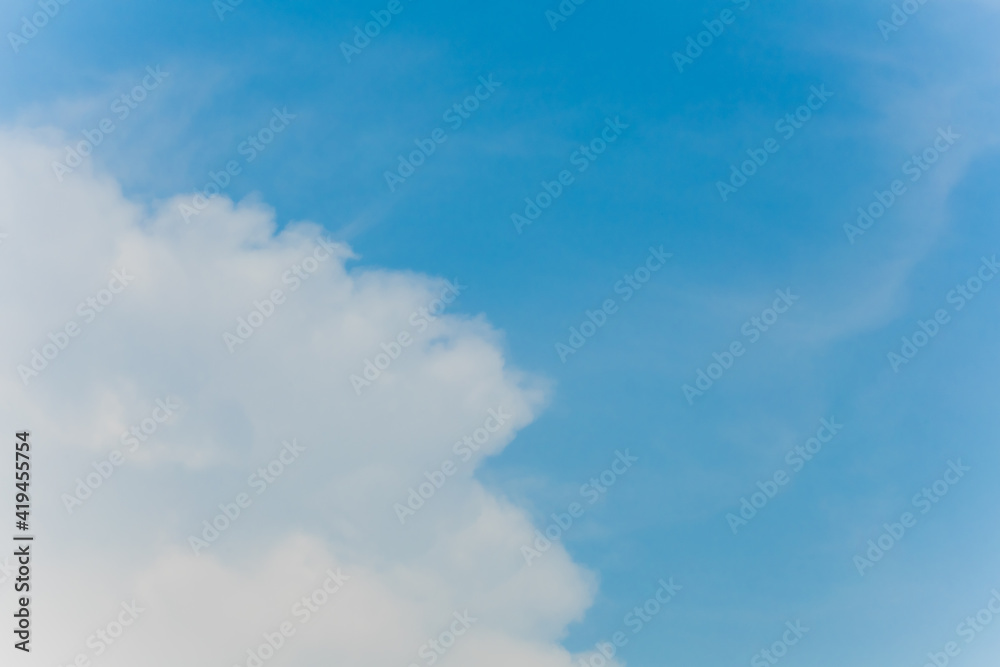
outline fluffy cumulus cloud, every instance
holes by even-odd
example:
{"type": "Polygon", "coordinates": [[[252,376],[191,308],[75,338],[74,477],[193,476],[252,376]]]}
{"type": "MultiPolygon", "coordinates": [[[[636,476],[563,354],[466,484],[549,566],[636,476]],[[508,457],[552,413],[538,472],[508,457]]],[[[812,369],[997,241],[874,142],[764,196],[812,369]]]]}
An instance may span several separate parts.
{"type": "Polygon", "coordinates": [[[82,168],[59,183],[50,166],[60,153],[46,134],[10,130],[0,133],[0,288],[5,322],[0,329],[0,412],[7,435],[29,428],[33,442],[34,644],[29,664],[162,665],[344,665],[382,667],[434,664],[568,666],[578,660],[558,645],[569,624],[583,615],[595,592],[595,577],[572,562],[558,543],[528,565],[520,547],[535,541],[535,527],[523,511],[484,489],[473,476],[478,462],[501,451],[538,413],[548,392],[544,383],[505,364],[499,336],[482,317],[461,316],[462,279],[362,268],[346,245],[324,241],[320,227],[304,222],[278,228],[268,207],[216,198],[187,224],[178,209],[185,196],[147,209],[125,199],[113,179],[82,168]],[[258,650],[268,637],[280,648],[258,650]],[[440,298],[454,303],[442,314],[440,298]]]}

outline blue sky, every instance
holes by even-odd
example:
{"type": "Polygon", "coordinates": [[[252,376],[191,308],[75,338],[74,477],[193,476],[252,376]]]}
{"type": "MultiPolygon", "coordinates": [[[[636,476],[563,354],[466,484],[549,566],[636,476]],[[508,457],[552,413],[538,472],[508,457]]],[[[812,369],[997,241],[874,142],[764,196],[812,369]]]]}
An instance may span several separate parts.
{"type": "MultiPolygon", "coordinates": [[[[112,113],[111,104],[157,66],[169,74],[93,152],[93,170],[118,182],[125,198],[151,212],[179,194],[198,192],[231,159],[243,166],[224,195],[270,206],[277,224],[311,220],[357,253],[347,267],[456,278],[468,287],[448,312],[489,321],[506,362],[551,386],[544,410],[475,474],[489,492],[525,510],[539,529],[581,497],[578,489],[627,449],[640,459],[561,539],[573,561],[596,574],[601,584],[585,616],[569,624],[559,642],[573,652],[585,651],[624,627],[622,618],[672,576],[684,589],[618,656],[635,666],[744,664],[781,637],[786,621],[801,620],[811,631],[781,661],[789,665],[920,665],[955,636],[955,625],[984,606],[1000,580],[996,564],[996,391],[999,282],[989,283],[959,310],[949,295],[1000,250],[994,219],[998,206],[996,34],[1000,7],[989,2],[927,3],[885,40],[877,22],[891,19],[893,3],[613,3],[589,0],[553,30],[545,15],[557,2],[486,4],[411,2],[348,64],[339,45],[386,3],[244,2],[220,19],[209,0],[180,0],[172,3],[70,2],[20,50],[0,57],[0,113],[7,128],[55,128],[54,145],[74,143],[112,113]],[[958,459],[972,470],[879,562],[861,577],[853,559],[958,459]],[[844,429],[734,536],[725,518],[786,464],[786,452],[815,435],[822,419],[836,419],[844,429]],[[518,231],[510,218],[566,169],[575,180],[532,224],[518,231]],[[422,166],[391,192],[384,175],[439,127],[448,134],[422,166]],[[887,357],[941,308],[950,318],[910,362],[894,372],[887,357]],[[878,222],[852,242],[844,229],[898,178],[907,187],[878,222]],[[562,361],[555,348],[609,298],[618,308],[579,351],[562,361]],[[747,348],[712,386],[689,404],[682,390],[737,340],[747,348]],[[725,10],[735,18],[681,73],[673,55],[725,10]],[[717,184],[773,138],[781,146],[724,202],[717,184]],[[673,257],[627,300],[615,286],[662,246],[673,257]],[[238,147],[267,124],[276,108],[295,116],[249,164],[238,147]],[[609,118],[627,127],[583,172],[571,157],[604,129],[609,118]],[[481,76],[501,83],[455,130],[442,115],[475,92],[481,76]],[[743,326],[775,303],[777,289],[799,297],[755,342],[743,326]],[[949,130],[957,136],[916,181],[902,166],[949,130]],[[821,87],[832,93],[790,137],[775,127],[821,87]]],[[[954,660],[970,667],[993,664],[1000,648],[1000,627],[989,627],[954,660]]],[[[12,0],[0,12],[0,26],[16,26],[36,5],[12,0]]]]}

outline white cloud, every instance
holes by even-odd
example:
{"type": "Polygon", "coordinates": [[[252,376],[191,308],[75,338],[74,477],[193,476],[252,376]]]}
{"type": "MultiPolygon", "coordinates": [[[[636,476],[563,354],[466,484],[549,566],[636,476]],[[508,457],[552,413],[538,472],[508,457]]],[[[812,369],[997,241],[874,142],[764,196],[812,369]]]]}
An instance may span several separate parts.
{"type": "Polygon", "coordinates": [[[34,442],[33,529],[39,536],[34,605],[36,628],[31,664],[69,664],[79,652],[94,657],[85,639],[116,616],[121,602],[135,599],[146,611],[99,660],[99,665],[245,665],[246,651],[287,617],[295,601],[320,586],[328,568],[341,568],[351,581],[266,664],[401,667],[418,662],[418,647],[447,628],[453,612],[467,610],[480,620],[438,664],[569,666],[572,657],[557,644],[571,622],[582,617],[595,591],[595,577],[574,564],[558,545],[528,568],[519,551],[535,531],[525,513],[486,491],[473,477],[477,454],[403,527],[391,507],[452,455],[452,443],[482,425],[492,407],[513,414],[485,448],[495,454],[534,418],[546,399],[546,383],[507,367],[494,330],[481,318],[444,315],[418,333],[407,318],[439,296],[445,281],[415,274],[345,267],[352,254],[344,245],[294,292],[281,274],[313,252],[320,228],[296,223],[277,233],[272,212],[264,206],[216,200],[188,225],[176,210],[180,198],[150,212],[124,199],[115,181],[82,168],[59,184],[49,166],[59,155],[57,137],[21,131],[0,132],[0,231],[9,235],[0,248],[0,284],[5,324],[0,330],[0,414],[7,430],[30,428],[34,442]],[[113,449],[124,450],[118,434],[148,417],[161,397],[176,396],[183,406],[70,516],[60,500],[113,449]],[[359,397],[348,379],[403,330],[416,341],[359,397]],[[253,501],[210,548],[195,556],[186,539],[242,492],[253,501]],[[249,339],[230,354],[222,336],[275,288],[287,298],[249,339]],[[306,449],[260,496],[248,484],[249,475],[278,455],[283,441],[294,439],[306,449]],[[26,386],[17,370],[72,321],[81,331],[26,386]],[[135,276],[89,323],[76,305],[107,288],[114,270],[135,276]]]}

